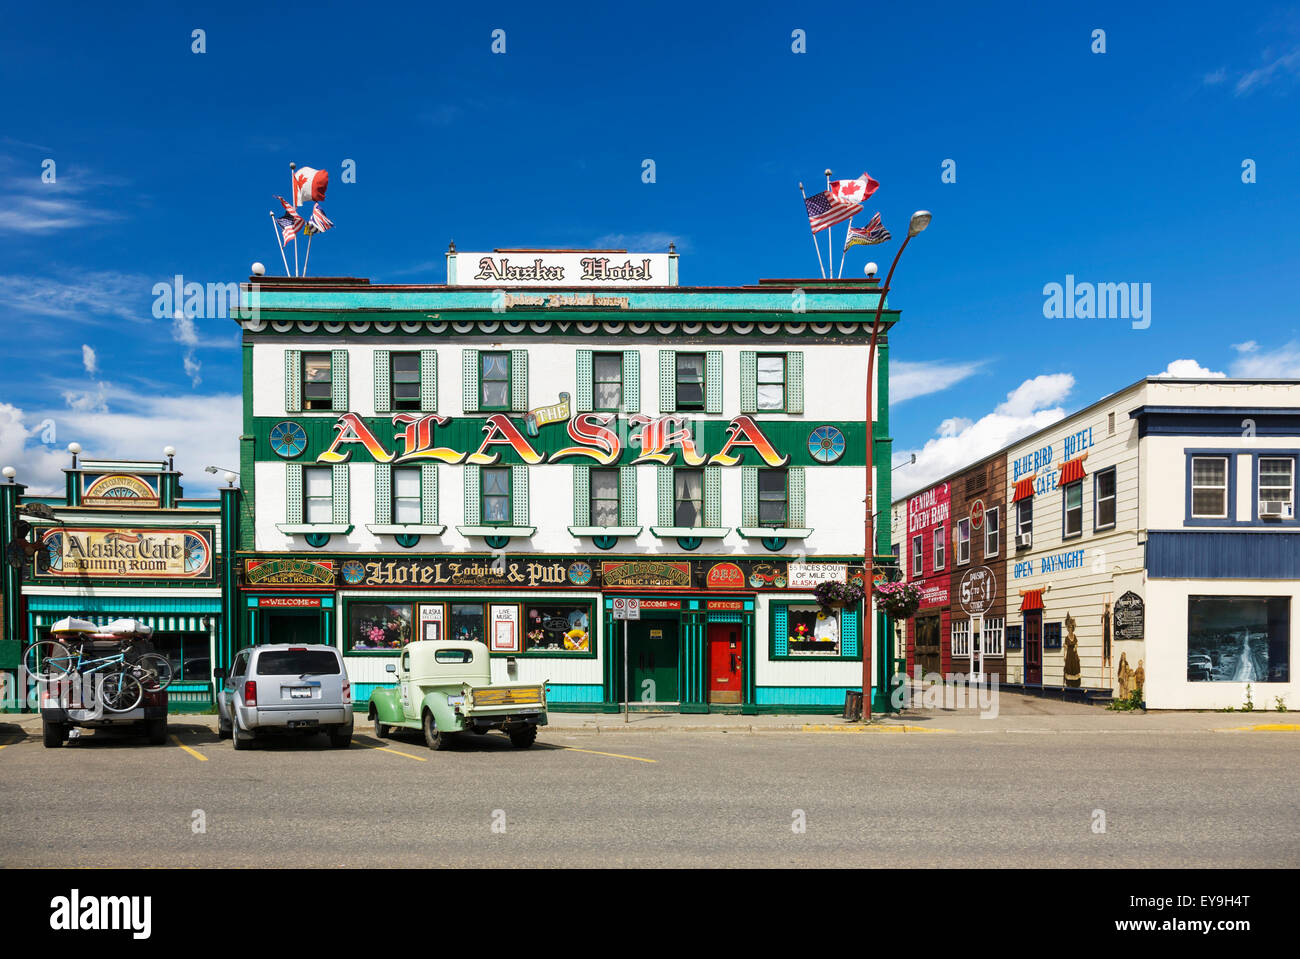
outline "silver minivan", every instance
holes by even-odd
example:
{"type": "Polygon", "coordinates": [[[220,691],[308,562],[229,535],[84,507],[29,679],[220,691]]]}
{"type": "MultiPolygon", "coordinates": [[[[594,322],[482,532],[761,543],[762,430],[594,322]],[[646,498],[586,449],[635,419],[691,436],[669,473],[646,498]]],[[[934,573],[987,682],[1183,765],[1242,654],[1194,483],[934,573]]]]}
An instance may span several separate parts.
{"type": "Polygon", "coordinates": [[[337,648],[325,645],[268,644],[247,648],[238,652],[217,696],[219,739],[233,738],[234,749],[246,749],[260,733],[327,733],[334,748],[349,747],[353,731],[353,710],[350,685],[341,655],[337,648]]]}

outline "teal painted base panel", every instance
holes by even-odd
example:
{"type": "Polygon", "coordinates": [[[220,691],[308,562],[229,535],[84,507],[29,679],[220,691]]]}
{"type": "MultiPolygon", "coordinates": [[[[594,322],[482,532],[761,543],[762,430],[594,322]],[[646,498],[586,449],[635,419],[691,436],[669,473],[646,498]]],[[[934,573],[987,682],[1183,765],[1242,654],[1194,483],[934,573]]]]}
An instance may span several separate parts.
{"type": "Polygon", "coordinates": [[[548,705],[575,703],[589,704],[601,702],[604,698],[604,690],[602,685],[549,683],[546,696],[548,705]]]}
{"type": "Polygon", "coordinates": [[[851,689],[860,690],[861,686],[844,687],[836,686],[833,687],[757,687],[756,692],[756,704],[761,707],[766,706],[789,706],[793,707],[814,706],[837,706],[842,712],[846,692],[851,689]]]}

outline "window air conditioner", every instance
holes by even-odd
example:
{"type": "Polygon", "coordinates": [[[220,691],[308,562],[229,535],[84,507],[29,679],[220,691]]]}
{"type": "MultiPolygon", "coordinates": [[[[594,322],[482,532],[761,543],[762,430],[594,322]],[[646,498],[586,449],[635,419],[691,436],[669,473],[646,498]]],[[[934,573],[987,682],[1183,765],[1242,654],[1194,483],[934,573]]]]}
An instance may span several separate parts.
{"type": "Polygon", "coordinates": [[[1269,501],[1260,504],[1260,518],[1292,518],[1294,514],[1293,504],[1289,502],[1277,501],[1269,501]]]}
{"type": "Polygon", "coordinates": [[[1032,541],[1032,533],[1018,533],[1016,537],[1016,544],[1017,548],[1030,548],[1032,541]]]}

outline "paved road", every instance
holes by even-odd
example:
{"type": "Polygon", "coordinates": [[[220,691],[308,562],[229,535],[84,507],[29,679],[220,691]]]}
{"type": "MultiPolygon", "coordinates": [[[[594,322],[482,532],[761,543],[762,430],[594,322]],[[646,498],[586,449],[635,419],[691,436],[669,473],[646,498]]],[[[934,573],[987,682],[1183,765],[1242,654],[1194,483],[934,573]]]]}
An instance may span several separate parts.
{"type": "Polygon", "coordinates": [[[1291,732],[1224,733],[1195,729],[964,733],[628,732],[545,731],[533,750],[515,750],[498,734],[472,739],[455,752],[431,753],[418,739],[382,742],[359,730],[351,750],[331,750],[323,740],[270,744],[238,754],[199,719],[174,721],[169,746],[151,747],[94,734],[56,751],[43,749],[37,725],[0,724],[0,866],[354,866],[358,865],[815,866],[1299,866],[1300,733],[1291,732]],[[1106,833],[1091,831],[1098,808],[1106,813],[1106,833]],[[192,831],[193,811],[204,811],[206,832],[192,831]],[[795,809],[804,811],[807,832],[794,833],[795,809]]]}

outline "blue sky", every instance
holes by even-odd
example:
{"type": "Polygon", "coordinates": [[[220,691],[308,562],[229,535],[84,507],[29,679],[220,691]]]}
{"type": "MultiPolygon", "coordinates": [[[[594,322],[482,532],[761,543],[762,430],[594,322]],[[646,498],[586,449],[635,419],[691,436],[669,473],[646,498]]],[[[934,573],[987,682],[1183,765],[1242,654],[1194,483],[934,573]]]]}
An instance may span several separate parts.
{"type": "MultiPolygon", "coordinates": [[[[276,14],[253,4],[92,6],[59,17],[32,5],[12,9],[0,46],[0,82],[8,92],[0,134],[0,305],[9,335],[0,344],[0,457],[36,486],[57,483],[71,439],[97,455],[152,457],[174,442],[192,491],[205,488],[204,464],[234,465],[240,379],[233,322],[152,317],[152,284],[179,274],[198,283],[243,279],[254,259],[281,273],[267,212],[286,189],[289,160],[331,171],[327,211],[338,227],[312,249],[311,273],[367,276],[379,282],[442,282],[447,240],[463,248],[679,245],[683,284],[735,284],[818,273],[796,186],[869,171],[882,185],[869,204],[900,237],[912,209],[932,209],[934,224],[904,254],[890,301],[904,316],[893,338],[895,449],[920,451],[919,465],[896,476],[913,486],[1147,374],[1202,369],[1239,375],[1300,376],[1300,327],[1293,288],[1300,256],[1300,9],[1283,5],[1142,4],[835,4],[529,5],[388,9],[352,4],[289,5],[276,14]],[[1080,281],[1151,284],[1150,328],[1135,331],[1127,319],[1045,319],[1043,287],[1070,274],[1080,281]],[[492,54],[492,30],[505,30],[506,53],[492,54]],[[345,159],[356,161],[356,184],[340,182],[345,159]],[[192,53],[192,30],[205,30],[206,53],[192,53]],[[944,160],[955,160],[956,183],[941,182],[944,160]],[[805,31],[806,53],[792,52],[792,31],[805,31]],[[655,183],[642,183],[643,160],[655,161],[655,183]],[[1242,183],[1244,160],[1254,160],[1257,182],[1242,183]],[[56,182],[41,182],[44,160],[55,161],[56,182]],[[1092,53],[1095,29],[1105,30],[1105,53],[1092,53]]],[[[845,275],[861,275],[867,251],[850,251],[845,275]]],[[[884,266],[896,249],[893,242],[869,251],[884,266]]]]}

